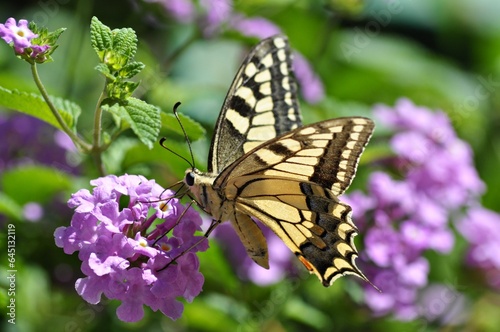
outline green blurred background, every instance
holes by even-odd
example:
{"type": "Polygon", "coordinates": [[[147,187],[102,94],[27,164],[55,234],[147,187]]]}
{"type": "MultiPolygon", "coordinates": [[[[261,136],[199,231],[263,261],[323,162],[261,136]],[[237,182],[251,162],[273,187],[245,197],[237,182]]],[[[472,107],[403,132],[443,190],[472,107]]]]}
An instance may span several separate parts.
{"type": "MultiPolygon", "coordinates": [[[[371,107],[379,102],[391,105],[400,97],[408,97],[417,104],[446,111],[460,136],[473,147],[478,172],[489,188],[481,201],[488,208],[499,211],[500,193],[500,111],[500,2],[493,0],[354,1],[258,0],[233,2],[234,10],[249,16],[265,17],[280,27],[289,37],[292,46],[308,59],[324,84],[326,96],[319,104],[301,103],[305,123],[343,115],[371,115],[371,107]]],[[[260,287],[238,279],[214,242],[208,252],[200,254],[201,270],[206,278],[204,292],[190,304],[186,304],[184,316],[176,322],[147,309],[143,321],[133,324],[120,323],[114,312],[118,303],[90,306],[75,293],[74,281],[81,276],[78,257],[66,255],[54,245],[53,232],[56,227],[68,225],[72,212],[63,205],[73,191],[88,186],[88,180],[98,175],[88,161],[83,161],[78,177],[53,168],[48,170],[44,182],[28,168],[7,170],[1,174],[1,189],[15,199],[11,206],[21,206],[28,202],[41,202],[46,210],[42,219],[33,224],[10,214],[2,220],[2,234],[8,221],[16,224],[17,252],[17,326],[1,322],[3,331],[100,331],[146,331],[267,331],[496,331],[500,326],[498,311],[499,293],[489,289],[462,264],[465,243],[459,240],[449,260],[454,263],[446,267],[446,280],[435,280],[450,285],[467,296],[466,322],[459,326],[442,326],[437,322],[416,321],[401,322],[388,317],[373,317],[363,305],[351,280],[339,280],[326,291],[314,276],[284,281],[272,286],[260,287]]],[[[141,75],[142,83],[136,95],[168,112],[176,101],[182,101],[181,111],[202,124],[206,130],[194,144],[197,165],[205,165],[212,129],[225,94],[244,54],[254,42],[230,31],[205,39],[194,22],[182,24],[165,15],[160,6],[137,1],[98,1],[42,0],[0,3],[0,22],[12,17],[32,20],[53,30],[66,26],[52,63],[39,66],[40,75],[50,93],[77,102],[83,109],[78,128],[82,134],[90,135],[95,104],[103,85],[103,80],[93,69],[98,62],[89,42],[89,20],[94,15],[111,28],[132,27],[138,34],[140,46],[136,58],[147,66],[141,75]]],[[[166,186],[181,178],[187,165],[158,146],[151,150],[133,140],[122,139],[106,154],[108,171],[115,174],[142,174],[166,186]]],[[[0,86],[36,92],[28,65],[14,57],[10,48],[3,44],[0,48],[0,86]]],[[[184,155],[188,154],[181,135],[164,128],[161,134],[169,138],[171,148],[184,155]]],[[[1,286],[6,287],[5,257],[2,252],[1,286]]],[[[7,295],[0,293],[1,313],[5,310],[7,295]]],[[[2,235],[0,242],[5,249],[6,236],[2,235]]],[[[363,188],[363,179],[354,185],[363,188]]],[[[382,134],[377,142],[383,145],[382,134]]]]}

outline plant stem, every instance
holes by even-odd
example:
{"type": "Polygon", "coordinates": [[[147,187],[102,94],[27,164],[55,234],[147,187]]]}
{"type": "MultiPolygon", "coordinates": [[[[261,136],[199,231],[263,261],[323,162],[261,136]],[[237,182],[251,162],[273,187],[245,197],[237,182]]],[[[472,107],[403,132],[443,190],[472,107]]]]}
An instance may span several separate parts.
{"type": "Polygon", "coordinates": [[[97,102],[96,107],[94,114],[94,120],[92,154],[97,167],[99,172],[101,176],[105,175],[104,165],[103,165],[101,156],[102,152],[101,141],[102,119],[102,109],[101,104],[105,97],[105,92],[104,88],[97,102]]]}
{"type": "Polygon", "coordinates": [[[92,147],[88,143],[84,141],[70,129],[52,102],[42,82],[41,81],[37,70],[36,63],[32,63],[31,66],[32,75],[37,86],[42,96],[52,113],[55,117],[61,128],[72,140],[76,146],[89,153],[92,147]]]}

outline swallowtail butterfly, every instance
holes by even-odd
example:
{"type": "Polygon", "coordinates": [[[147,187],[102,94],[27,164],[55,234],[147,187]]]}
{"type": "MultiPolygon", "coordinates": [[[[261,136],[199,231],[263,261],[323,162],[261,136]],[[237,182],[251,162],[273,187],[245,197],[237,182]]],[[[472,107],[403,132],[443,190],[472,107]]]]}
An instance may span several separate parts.
{"type": "Polygon", "coordinates": [[[207,173],[192,167],[186,171],[184,180],[199,206],[218,222],[231,221],[248,254],[256,263],[265,268],[269,268],[267,243],[260,228],[251,218],[255,217],[277,234],[310,272],[316,274],[324,286],[329,286],[339,277],[346,274],[353,274],[368,281],[354,263],[358,254],[353,240],[358,231],[351,219],[351,208],[337,199],[349,186],[355,174],[359,158],[373,131],[374,123],[369,119],[361,117],[349,117],[333,119],[302,126],[297,95],[297,85],[293,75],[291,51],[286,36],[276,36],[264,40],[254,47],[245,59],[234,80],[226,97],[216,125],[210,148],[207,173]]]}

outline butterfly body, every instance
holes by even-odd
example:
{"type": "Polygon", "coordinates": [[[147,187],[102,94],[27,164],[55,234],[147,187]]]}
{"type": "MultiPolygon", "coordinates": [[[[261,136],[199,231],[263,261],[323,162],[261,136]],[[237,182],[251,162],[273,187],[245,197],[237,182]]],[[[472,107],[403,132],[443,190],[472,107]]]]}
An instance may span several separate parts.
{"type": "Polygon", "coordinates": [[[370,119],[359,117],[339,118],[302,126],[296,93],[297,89],[291,66],[291,57],[287,39],[281,35],[263,41],[254,48],[244,61],[228,93],[216,126],[209,156],[208,172],[201,172],[196,169],[187,169],[184,181],[189,187],[198,205],[218,222],[230,221],[251,258],[262,267],[269,268],[267,244],[262,231],[252,218],[256,218],[278,235],[310,272],[316,274],[324,286],[328,286],[339,277],[346,274],[354,274],[367,280],[354,263],[357,253],[353,240],[358,231],[351,219],[351,208],[337,199],[350,184],[355,173],[359,157],[370,137],[374,126],[370,119]]]}

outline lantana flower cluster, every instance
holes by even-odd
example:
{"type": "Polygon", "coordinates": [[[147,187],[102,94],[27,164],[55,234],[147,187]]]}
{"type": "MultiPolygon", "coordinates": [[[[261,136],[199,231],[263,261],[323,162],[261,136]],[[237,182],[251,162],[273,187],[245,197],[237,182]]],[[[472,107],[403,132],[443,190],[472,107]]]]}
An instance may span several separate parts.
{"type": "Polygon", "coordinates": [[[467,254],[466,261],[470,266],[483,271],[487,284],[500,291],[500,214],[480,206],[473,206],[459,222],[457,226],[459,231],[470,244],[470,247],[467,254]]]}
{"type": "Polygon", "coordinates": [[[478,198],[485,188],[473,164],[472,150],[467,143],[458,138],[446,114],[417,106],[407,99],[400,99],[394,108],[382,106],[375,107],[375,115],[393,134],[389,142],[395,156],[379,161],[382,170],[371,173],[367,193],[355,192],[346,197],[353,208],[354,219],[364,237],[364,249],[360,258],[360,265],[371,281],[381,289],[381,293],[367,285],[365,289],[365,301],[376,315],[392,313],[400,320],[410,320],[422,315],[424,309],[418,306],[419,291],[428,285],[429,261],[422,255],[430,249],[444,254],[450,252],[453,247],[455,237],[450,223],[462,209],[478,204],[478,198]]]}
{"type": "Polygon", "coordinates": [[[78,190],[67,203],[75,210],[69,227],[58,227],[54,233],[56,245],[64,249],[65,254],[78,253],[78,257],[82,261],[81,270],[87,276],[76,281],[76,289],[79,295],[91,304],[99,303],[103,294],[109,299],[117,299],[122,303],[117,309],[118,318],[129,323],[140,320],[144,314],[143,305],[149,306],[153,311],[159,310],[172,319],[177,319],[182,315],[183,305],[178,299],[182,297],[189,303],[201,292],[204,278],[199,271],[199,262],[196,252],[206,250],[208,246],[207,238],[194,234],[201,229],[202,219],[196,211],[181,204],[172,191],[164,189],[153,181],[137,175],[124,175],[119,177],[111,175],[90,181],[94,187],[92,193],[85,189],[78,190]]]}
{"type": "Polygon", "coordinates": [[[0,38],[13,47],[16,54],[30,60],[38,62],[44,62],[47,58],[48,52],[51,47],[48,43],[36,43],[32,42],[40,35],[31,30],[28,25],[28,21],[21,18],[17,24],[15,18],[8,18],[5,24],[0,24],[0,38]]]}

